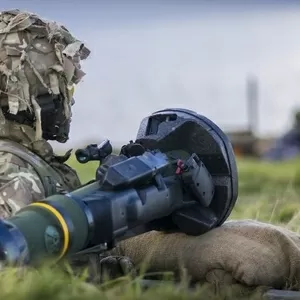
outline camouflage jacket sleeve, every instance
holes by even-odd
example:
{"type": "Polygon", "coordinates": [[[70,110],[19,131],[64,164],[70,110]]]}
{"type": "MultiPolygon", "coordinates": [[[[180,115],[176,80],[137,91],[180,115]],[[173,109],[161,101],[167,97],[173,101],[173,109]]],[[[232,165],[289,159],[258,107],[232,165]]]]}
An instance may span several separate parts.
{"type": "Polygon", "coordinates": [[[8,153],[0,152],[0,218],[6,218],[12,215],[21,208],[33,202],[44,198],[44,189],[42,183],[37,174],[30,165],[15,155],[8,153]]]}

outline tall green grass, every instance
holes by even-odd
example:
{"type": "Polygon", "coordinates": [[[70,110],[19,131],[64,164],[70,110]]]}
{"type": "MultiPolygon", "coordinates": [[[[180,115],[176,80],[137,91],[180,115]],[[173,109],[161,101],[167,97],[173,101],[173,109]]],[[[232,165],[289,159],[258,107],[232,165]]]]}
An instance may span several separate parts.
{"type": "Polygon", "coordinates": [[[237,203],[230,217],[232,219],[238,219],[249,218],[281,225],[298,232],[300,228],[300,203],[299,199],[300,191],[300,159],[282,163],[277,163],[261,162],[253,160],[238,160],[239,182],[239,195],[237,203]]]}

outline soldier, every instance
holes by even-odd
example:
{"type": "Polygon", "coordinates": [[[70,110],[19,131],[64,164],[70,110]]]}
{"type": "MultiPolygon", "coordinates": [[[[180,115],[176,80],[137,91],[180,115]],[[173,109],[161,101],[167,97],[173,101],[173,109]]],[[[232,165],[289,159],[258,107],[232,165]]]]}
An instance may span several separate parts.
{"type": "MultiPolygon", "coordinates": [[[[1,13],[0,18],[0,157],[0,213],[3,218],[7,218],[26,205],[56,193],[64,193],[78,188],[81,184],[77,175],[66,163],[70,155],[69,151],[63,156],[56,156],[47,140],[55,140],[59,142],[67,142],[71,118],[71,107],[74,103],[73,92],[74,85],[79,83],[84,74],[80,66],[80,61],[88,57],[90,51],[64,27],[54,22],[45,21],[33,14],[15,10],[1,13]]],[[[109,270],[116,270],[115,274],[125,274],[128,270],[133,270],[131,260],[137,267],[147,258],[148,270],[179,272],[184,266],[193,280],[227,285],[238,284],[243,288],[262,286],[282,288],[289,284],[297,287],[300,276],[300,238],[297,234],[281,228],[253,221],[232,221],[203,235],[196,237],[179,234],[167,234],[155,231],[123,241],[113,250],[108,257],[100,261],[100,266],[107,266],[109,270]]]]}
{"type": "Polygon", "coordinates": [[[81,42],[77,40],[64,28],[53,22],[47,23],[35,15],[15,10],[0,13],[0,102],[1,106],[0,115],[0,156],[1,168],[0,175],[1,185],[0,210],[1,216],[6,218],[25,205],[49,195],[75,189],[80,186],[80,182],[75,172],[64,163],[71,156],[69,152],[63,157],[56,156],[47,140],[55,140],[59,142],[65,142],[68,138],[71,117],[72,93],[73,86],[79,82],[84,74],[80,68],[80,59],[84,59],[89,55],[89,51],[81,42]],[[49,171],[56,176],[49,176],[49,171]]]}
{"type": "MultiPolygon", "coordinates": [[[[71,118],[71,107],[74,103],[73,93],[75,85],[79,83],[85,74],[81,69],[80,61],[85,59],[89,56],[90,52],[81,41],[77,40],[65,27],[59,25],[55,22],[48,22],[33,14],[16,10],[2,12],[0,16],[0,160],[0,217],[7,218],[29,203],[39,200],[54,194],[65,193],[79,188],[81,184],[76,172],[65,163],[72,153],[68,151],[63,157],[55,155],[51,146],[48,141],[53,140],[63,143],[68,140],[71,118]]],[[[109,260],[110,270],[115,266],[116,271],[122,273],[120,267],[129,260],[116,258],[109,260]]],[[[86,257],[72,260],[77,266],[88,263],[86,257]]],[[[92,275],[96,276],[95,264],[90,264],[92,275]]],[[[105,266],[108,261],[104,260],[105,266]]]]}

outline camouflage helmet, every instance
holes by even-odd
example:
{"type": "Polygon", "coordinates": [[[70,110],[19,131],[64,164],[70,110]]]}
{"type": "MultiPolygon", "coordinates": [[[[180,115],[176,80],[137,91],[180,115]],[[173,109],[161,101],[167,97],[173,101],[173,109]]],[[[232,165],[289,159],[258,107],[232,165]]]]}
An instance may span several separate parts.
{"type": "Polygon", "coordinates": [[[80,62],[88,57],[90,52],[81,41],[77,40],[65,27],[55,22],[45,20],[35,14],[16,10],[0,12],[0,101],[2,126],[8,120],[31,126],[35,131],[37,139],[56,140],[64,143],[68,138],[71,115],[71,106],[73,102],[73,96],[72,91],[75,85],[79,83],[85,74],[81,69],[80,62]]]}

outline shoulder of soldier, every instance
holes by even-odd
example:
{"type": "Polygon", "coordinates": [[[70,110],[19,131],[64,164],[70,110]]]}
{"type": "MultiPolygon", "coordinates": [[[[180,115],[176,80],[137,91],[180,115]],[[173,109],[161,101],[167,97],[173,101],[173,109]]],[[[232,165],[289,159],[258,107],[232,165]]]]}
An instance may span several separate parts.
{"type": "Polygon", "coordinates": [[[7,175],[9,179],[10,178],[14,178],[17,173],[19,175],[24,172],[27,173],[37,174],[36,172],[31,165],[24,160],[14,154],[7,152],[1,152],[0,150],[0,175],[7,175]]]}
{"type": "Polygon", "coordinates": [[[30,201],[38,200],[44,197],[44,188],[40,178],[37,173],[31,165],[22,159],[15,155],[11,153],[5,152],[0,152],[0,191],[6,189],[11,189],[10,186],[21,188],[26,192],[27,197],[31,198],[30,201]]]}

